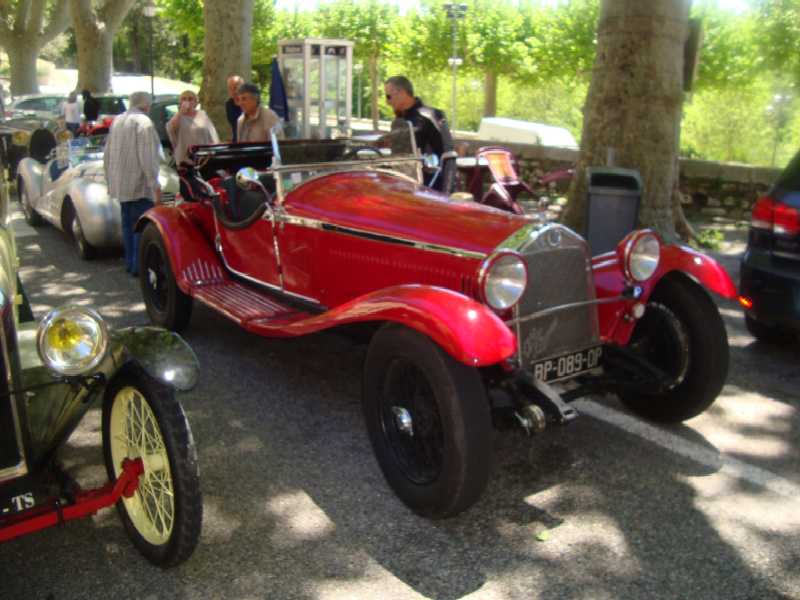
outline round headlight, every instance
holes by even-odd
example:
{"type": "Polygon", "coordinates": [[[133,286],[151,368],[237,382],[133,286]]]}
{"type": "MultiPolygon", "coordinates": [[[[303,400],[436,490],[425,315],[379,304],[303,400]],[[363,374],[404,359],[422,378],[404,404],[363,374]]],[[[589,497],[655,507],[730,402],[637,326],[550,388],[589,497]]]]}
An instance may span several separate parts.
{"type": "Polygon", "coordinates": [[[37,330],[37,347],[40,358],[47,367],[63,375],[74,376],[91,370],[104,358],[108,345],[108,332],[106,324],[96,312],[90,309],[76,306],[67,306],[50,311],[42,320],[37,330]]]}
{"type": "Polygon", "coordinates": [[[527,283],[527,269],[523,260],[515,254],[506,253],[488,258],[483,270],[482,283],[483,297],[487,304],[495,310],[506,310],[514,306],[520,299],[524,293],[527,283]]]}
{"type": "Polygon", "coordinates": [[[642,282],[650,278],[656,271],[658,267],[660,256],[660,242],[657,236],[651,232],[644,232],[631,239],[627,246],[625,261],[627,275],[632,280],[638,282],[642,282]]]}
{"type": "Polygon", "coordinates": [[[16,146],[27,146],[31,136],[30,132],[22,130],[12,133],[12,144],[16,146]]]}

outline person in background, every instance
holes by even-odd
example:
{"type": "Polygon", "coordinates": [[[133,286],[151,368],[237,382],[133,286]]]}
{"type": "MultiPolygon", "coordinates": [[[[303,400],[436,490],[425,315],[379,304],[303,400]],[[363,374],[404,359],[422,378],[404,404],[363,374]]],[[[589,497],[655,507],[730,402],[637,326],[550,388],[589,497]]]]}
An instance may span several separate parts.
{"type": "Polygon", "coordinates": [[[215,144],[219,142],[217,131],[205,111],[197,108],[198,102],[197,94],[190,90],[186,90],[180,94],[179,112],[175,114],[165,126],[171,143],[176,164],[179,165],[186,159],[189,146],[215,144]]]}
{"type": "Polygon", "coordinates": [[[140,216],[153,205],[161,203],[161,190],[158,178],[161,153],[161,146],[156,129],[148,114],[151,102],[150,93],[139,91],[130,95],[130,109],[113,120],[104,151],[104,166],[109,195],[120,202],[123,244],[127,271],[134,276],[138,275],[137,257],[140,234],[134,232],[133,228],[140,216]]]}
{"type": "Polygon", "coordinates": [[[260,89],[255,84],[245,83],[238,88],[239,105],[242,111],[237,123],[237,142],[261,142],[270,140],[270,130],[276,125],[280,125],[280,119],[276,113],[267,107],[261,105],[261,96],[260,89]]]}
{"type": "Polygon", "coordinates": [[[225,103],[226,115],[228,121],[231,127],[232,133],[231,139],[233,143],[237,143],[237,125],[238,119],[242,112],[238,100],[238,89],[244,82],[243,78],[238,75],[230,75],[227,80],[227,86],[229,97],[225,103]]]}
{"type": "Polygon", "coordinates": [[[69,94],[67,99],[62,105],[62,110],[67,130],[69,130],[74,137],[76,136],[81,123],[81,110],[80,105],[77,99],[77,92],[73,90],[69,94]]]}
{"type": "Polygon", "coordinates": [[[92,93],[87,89],[82,90],[83,106],[83,113],[86,121],[97,121],[99,117],[100,105],[98,100],[90,94],[92,93]]]}
{"type": "MultiPolygon", "coordinates": [[[[393,76],[386,80],[384,86],[387,102],[397,117],[409,122],[413,125],[417,147],[424,154],[435,154],[440,158],[441,169],[432,185],[433,189],[449,193],[454,189],[456,169],[454,145],[444,112],[438,109],[425,106],[420,98],[415,97],[412,83],[405,76],[393,76]]],[[[434,174],[425,174],[425,185],[431,185],[431,180],[434,174]]]]}

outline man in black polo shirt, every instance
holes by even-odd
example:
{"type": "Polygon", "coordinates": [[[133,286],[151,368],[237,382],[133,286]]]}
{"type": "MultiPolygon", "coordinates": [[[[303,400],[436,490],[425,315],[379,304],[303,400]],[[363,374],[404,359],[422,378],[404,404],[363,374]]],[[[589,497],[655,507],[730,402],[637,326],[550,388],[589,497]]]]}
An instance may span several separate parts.
{"type": "Polygon", "coordinates": [[[425,106],[420,98],[415,97],[412,83],[405,76],[393,76],[386,80],[384,87],[387,101],[397,117],[413,124],[417,147],[424,154],[435,154],[440,158],[441,171],[437,173],[429,173],[425,175],[425,184],[437,190],[449,193],[454,190],[456,170],[454,146],[445,115],[441,110],[425,106]],[[431,181],[435,174],[436,179],[431,181]]]}
{"type": "Polygon", "coordinates": [[[244,82],[243,78],[238,75],[231,75],[227,80],[227,87],[229,95],[229,99],[225,102],[226,116],[231,127],[232,135],[231,139],[233,143],[237,143],[237,122],[239,117],[242,113],[242,110],[239,106],[237,100],[237,93],[238,89],[244,82]]]}

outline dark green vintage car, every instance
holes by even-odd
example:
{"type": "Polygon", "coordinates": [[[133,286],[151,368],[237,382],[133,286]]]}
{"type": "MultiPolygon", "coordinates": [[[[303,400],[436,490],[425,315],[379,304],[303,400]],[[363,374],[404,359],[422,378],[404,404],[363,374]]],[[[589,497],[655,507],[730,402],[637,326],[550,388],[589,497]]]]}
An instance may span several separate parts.
{"type": "Polygon", "coordinates": [[[163,568],[179,564],[191,555],[199,539],[202,511],[197,458],[192,433],[175,391],[193,388],[199,368],[193,351],[178,335],[152,326],[110,330],[98,313],[85,307],[67,306],[52,310],[37,323],[25,305],[17,273],[17,258],[14,237],[9,227],[8,183],[0,183],[0,362],[4,371],[0,381],[0,542],[95,513],[102,508],[116,504],[129,537],[146,558],[163,568]],[[84,490],[59,466],[58,453],[88,410],[99,405],[102,411],[102,446],[109,482],[99,489],[84,490]]]}

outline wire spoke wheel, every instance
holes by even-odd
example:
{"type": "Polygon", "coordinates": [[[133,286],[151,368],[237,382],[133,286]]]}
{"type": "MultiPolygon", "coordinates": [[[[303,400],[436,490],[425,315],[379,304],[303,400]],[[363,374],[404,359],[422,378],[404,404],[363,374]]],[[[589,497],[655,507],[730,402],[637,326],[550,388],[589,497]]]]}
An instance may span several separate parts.
{"type": "Polygon", "coordinates": [[[160,248],[155,245],[149,245],[145,254],[144,269],[145,280],[148,288],[149,298],[155,308],[160,311],[166,311],[168,306],[168,297],[167,276],[165,261],[162,255],[160,248]]]}
{"type": "Polygon", "coordinates": [[[110,419],[111,451],[116,476],[120,475],[124,458],[141,458],[144,464],[144,472],[140,478],[139,486],[132,497],[123,499],[127,511],[134,526],[149,543],[156,545],[167,543],[171,535],[175,518],[175,497],[168,454],[156,418],[143,395],[136,388],[128,386],[120,390],[114,400],[110,419]]]}
{"type": "Polygon", "coordinates": [[[387,371],[381,409],[382,427],[401,469],[410,480],[417,484],[428,484],[436,480],[441,472],[444,444],[444,438],[441,419],[432,390],[424,377],[417,367],[408,361],[397,359],[392,363],[387,371]]]}

